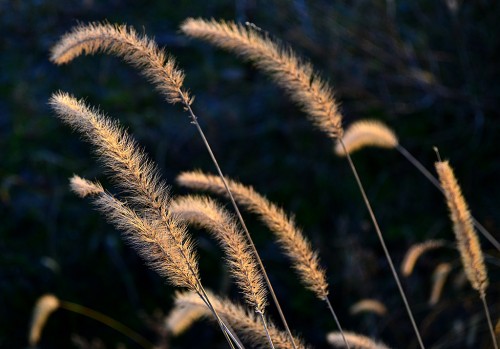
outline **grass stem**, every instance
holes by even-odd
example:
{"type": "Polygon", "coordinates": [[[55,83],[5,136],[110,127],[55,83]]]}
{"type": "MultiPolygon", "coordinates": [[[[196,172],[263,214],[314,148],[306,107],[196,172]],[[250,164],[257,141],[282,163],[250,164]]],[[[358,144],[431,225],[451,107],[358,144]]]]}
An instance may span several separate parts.
{"type": "Polygon", "coordinates": [[[143,348],[147,348],[151,349],[154,348],[154,345],[142,336],[123,324],[112,318],[95,310],[86,307],[79,304],[74,303],[66,301],[60,301],[60,308],[61,308],[80,314],[97,321],[108,326],[121,333],[132,340],[138,344],[143,348]]]}
{"type": "Polygon", "coordinates": [[[425,347],[422,340],[417,326],[407,299],[401,283],[387,247],[383,236],[367,196],[356,169],[342,139],[338,139],[343,148],[352,171],[370,216],[374,226],[381,245],[387,260],[403,301],[406,309],[419,343],[421,349],[425,349],[425,347]]]}
{"type": "MultiPolygon", "coordinates": [[[[400,145],[396,145],[396,149],[430,181],[437,189],[444,193],[442,188],[438,180],[423,166],[421,162],[416,159],[407,149],[400,145]]],[[[474,225],[483,236],[500,252],[500,242],[494,238],[492,234],[478,221],[472,216],[472,221],[474,225]]]]}
{"type": "Polygon", "coordinates": [[[341,335],[345,343],[347,348],[350,349],[350,347],[348,341],[347,341],[342,328],[339,321],[337,316],[332,306],[328,297],[325,297],[324,299],[327,304],[330,311],[335,321],[341,335]]]}
{"type": "Polygon", "coordinates": [[[206,148],[216,168],[217,172],[221,179],[228,194],[230,200],[239,220],[261,269],[269,290],[285,328],[294,349],[297,349],[294,339],[283,313],[275,293],[263,264],[241,214],[220,167],[202,129],[197,120],[197,118],[190,105],[188,100],[180,90],[179,92],[181,98],[186,109],[189,113],[191,119],[191,123],[194,124],[203,141],[206,148]]]}
{"type": "Polygon", "coordinates": [[[489,310],[487,304],[486,300],[486,296],[483,292],[480,297],[482,301],[484,309],[486,315],[490,333],[491,335],[493,344],[495,349],[498,349],[498,345],[495,332],[493,326],[489,310]]]}
{"type": "Polygon", "coordinates": [[[259,311],[257,311],[262,321],[264,329],[265,329],[266,335],[269,342],[270,347],[273,349],[275,349],[274,345],[269,333],[268,329],[263,313],[259,311]]]}

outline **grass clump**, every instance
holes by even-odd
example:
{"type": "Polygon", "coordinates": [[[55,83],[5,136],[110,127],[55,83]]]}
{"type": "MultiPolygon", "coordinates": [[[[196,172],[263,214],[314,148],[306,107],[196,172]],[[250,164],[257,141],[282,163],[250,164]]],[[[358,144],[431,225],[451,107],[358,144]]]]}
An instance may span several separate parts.
{"type": "MultiPolygon", "coordinates": [[[[218,175],[208,175],[202,172],[184,172],[176,179],[180,185],[193,189],[200,189],[227,196],[231,200],[234,216],[210,198],[193,196],[177,197],[171,194],[169,186],[162,180],[157,167],[118,122],[110,119],[94,108],[66,93],[55,93],[49,102],[58,117],[89,141],[119,190],[114,195],[98,182],[92,182],[76,176],[71,179],[71,187],[80,197],[90,197],[99,211],[124,234],[125,239],[135,248],[146,263],[176,287],[187,289],[177,294],[167,327],[172,334],[180,333],[201,317],[209,317],[217,323],[230,347],[243,348],[247,345],[275,348],[305,348],[305,341],[292,332],[238,205],[256,214],[277,237],[278,242],[290,259],[303,284],[328,306],[338,331],[324,337],[331,345],[352,348],[387,348],[384,344],[360,334],[344,331],[329,299],[330,291],[326,269],[321,263],[318,252],[290,215],[250,187],[226,178],[193,109],[194,98],[184,86],[184,74],[173,58],[145,35],[139,35],[129,26],[94,23],[78,26],[62,38],[51,51],[51,60],[58,64],[65,64],[84,54],[106,53],[118,56],[138,69],[171,104],[180,104],[200,135],[218,175]],[[208,230],[221,245],[226,255],[225,261],[249,309],[228,299],[213,294],[202,285],[194,239],[190,234],[188,225],[208,230]],[[273,308],[281,318],[282,332],[267,313],[267,294],[271,295],[273,308]]],[[[410,305],[412,298],[407,295],[394,264],[390,251],[350,154],[366,145],[397,149],[422,171],[446,196],[466,274],[483,301],[493,342],[497,346],[486,301],[486,287],[488,280],[478,238],[472,232],[473,220],[460,194],[456,194],[458,185],[449,180],[441,161],[436,166],[441,182],[436,184],[436,179],[401,146],[394,132],[377,121],[361,122],[344,131],[341,113],[331,87],[313,68],[310,63],[302,59],[290,48],[254,27],[230,22],[189,18],[181,26],[181,31],[191,37],[198,38],[235,53],[252,62],[282,88],[301,108],[312,122],[337,144],[335,153],[345,156],[362,196],[409,320],[408,325],[414,332],[413,341],[425,349],[425,341],[410,305]]],[[[403,274],[409,277],[417,260],[424,252],[444,245],[443,241],[431,241],[412,249],[403,266],[403,274]]],[[[389,312],[383,303],[371,301],[357,307],[353,313],[370,312],[382,316],[389,312]]],[[[436,305],[451,267],[446,263],[446,275],[437,282],[430,303],[436,305]]]]}

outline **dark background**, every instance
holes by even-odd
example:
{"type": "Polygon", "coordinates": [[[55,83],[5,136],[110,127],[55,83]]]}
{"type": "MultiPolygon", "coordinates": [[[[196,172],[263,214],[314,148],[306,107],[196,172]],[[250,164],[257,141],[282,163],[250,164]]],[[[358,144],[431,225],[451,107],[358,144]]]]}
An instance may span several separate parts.
{"type": "MultiPolygon", "coordinates": [[[[431,170],[436,157],[431,146],[438,146],[443,157],[450,159],[475,217],[499,239],[499,121],[500,1],[419,0],[331,1],[280,0],[254,1],[58,1],[0,0],[0,301],[0,348],[26,348],[32,307],[44,292],[96,309],[126,324],[155,343],[160,339],[154,325],[170,310],[174,289],[152,271],[88,203],[68,192],[68,177],[75,173],[107,182],[88,145],[57,120],[47,106],[47,99],[57,89],[69,92],[121,120],[159,166],[170,184],[180,171],[198,169],[214,172],[202,143],[181,107],[168,105],[136,71],[118,59],[110,56],[81,57],[67,66],[57,67],[48,62],[48,51],[59,37],[79,22],[102,21],[126,23],[153,37],[173,55],[186,74],[185,86],[197,97],[193,106],[226,175],[252,185],[295,217],[328,269],[332,301],[345,329],[379,338],[394,348],[416,347],[415,338],[363,203],[345,160],[334,157],[331,143],[270,80],[237,58],[201,42],[189,40],[177,32],[181,22],[189,16],[253,22],[262,29],[290,44],[300,55],[311,60],[321,74],[333,84],[346,124],[362,118],[378,118],[393,128],[405,146],[431,170]],[[377,298],[390,309],[386,316],[348,314],[351,305],[364,298],[377,298]]],[[[431,238],[454,239],[442,195],[395,151],[367,149],[353,155],[397,265],[410,245],[431,238]]],[[[426,344],[435,348],[488,348],[490,341],[480,301],[469,285],[458,287],[451,282],[461,274],[457,251],[449,249],[432,252],[419,261],[415,274],[403,282],[426,344]],[[454,262],[454,269],[441,301],[436,307],[427,306],[433,268],[442,261],[454,262]]],[[[325,334],[336,328],[326,307],[301,286],[267,230],[249,215],[249,226],[292,329],[317,348],[326,347],[325,334]]],[[[60,310],[49,318],[39,348],[78,347],[76,337],[94,348],[139,347],[117,332],[79,315],[60,310]]],[[[222,252],[203,232],[192,231],[198,243],[203,284],[220,294],[239,297],[221,262],[222,252]]],[[[171,348],[228,347],[218,329],[204,320],[180,337],[168,341],[171,348]]],[[[494,323],[500,317],[498,252],[482,237],[491,283],[488,293],[494,323]]],[[[273,307],[269,306],[269,314],[279,323],[273,307]]],[[[186,193],[173,184],[173,194],[186,193]]]]}

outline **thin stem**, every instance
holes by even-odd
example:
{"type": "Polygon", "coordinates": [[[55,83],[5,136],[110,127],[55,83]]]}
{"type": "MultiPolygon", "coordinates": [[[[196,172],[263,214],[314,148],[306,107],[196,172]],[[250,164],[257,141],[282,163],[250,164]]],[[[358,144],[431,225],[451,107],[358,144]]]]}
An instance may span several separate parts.
{"type": "Polygon", "coordinates": [[[492,245],[499,251],[500,251],[500,242],[493,237],[489,231],[487,231],[485,227],[472,216],[472,221],[474,225],[483,235],[487,240],[489,240],[492,245]]]}
{"type": "Polygon", "coordinates": [[[481,299],[484,307],[484,310],[486,315],[490,333],[491,335],[494,346],[495,349],[498,349],[498,345],[494,329],[492,323],[488,307],[487,308],[486,295],[485,293],[482,293],[480,296],[481,299]]]}
{"type": "Polygon", "coordinates": [[[412,164],[431,182],[434,186],[442,192],[443,192],[443,190],[438,180],[424,167],[420,161],[419,161],[409,152],[402,146],[398,144],[396,147],[397,150],[412,164]]]}
{"type": "Polygon", "coordinates": [[[246,348],[244,346],[235,333],[235,332],[231,326],[222,321],[222,317],[221,320],[222,324],[228,333],[231,338],[238,347],[238,348],[242,349],[246,348]]]}
{"type": "MultiPolygon", "coordinates": [[[[444,192],[438,180],[424,167],[420,161],[419,161],[409,152],[401,145],[397,145],[396,148],[402,155],[422,173],[435,187],[443,193],[444,192]]],[[[500,242],[494,238],[492,234],[478,221],[472,216],[472,221],[474,225],[483,236],[500,252],[500,242]]]]}
{"type": "MultiPolygon", "coordinates": [[[[201,291],[201,295],[198,290],[195,290],[200,297],[213,314],[215,317],[228,343],[232,349],[235,349],[231,338],[234,338],[232,334],[228,329],[219,316],[217,312],[211,303],[206,292],[188,260],[188,259],[184,252],[180,247],[178,250],[186,262],[187,267],[188,266],[189,270],[195,279],[198,286],[201,291]]],[[[162,247],[164,246],[158,245],[164,254],[169,255],[167,251],[162,247]]],[[[240,349],[244,349],[242,348],[238,345],[240,349]]]]}
{"type": "Polygon", "coordinates": [[[228,343],[232,349],[234,349],[233,341],[237,345],[239,349],[244,349],[244,347],[241,343],[235,336],[232,332],[219,316],[215,309],[212,305],[208,297],[200,282],[201,291],[202,289],[203,294],[198,294],[205,304],[211,311],[215,317],[228,343]]]}
{"type": "Polygon", "coordinates": [[[119,332],[126,336],[144,348],[152,348],[155,346],[146,339],[128,327],[114,319],[108,316],[97,311],[78,304],[66,301],[60,301],[60,307],[67,310],[80,314],[102,323],[119,332]]]}
{"type": "Polygon", "coordinates": [[[259,315],[262,321],[266,334],[268,340],[271,348],[274,349],[275,349],[274,345],[269,333],[268,329],[263,313],[260,311],[256,311],[259,315]]]}
{"type": "Polygon", "coordinates": [[[339,139],[339,141],[342,146],[345,153],[351,169],[355,178],[360,191],[374,226],[381,245],[383,249],[386,258],[398,288],[414,330],[421,348],[425,349],[425,347],[422,340],[404,291],[388,250],[385,243],[383,236],[367,196],[356,169],[342,139],[339,139]]]}
{"type": "Polygon", "coordinates": [[[350,349],[349,343],[347,341],[344,335],[344,334],[343,330],[330,302],[328,297],[325,297],[324,299],[327,304],[336,323],[340,333],[345,343],[347,348],[350,349]]]}
{"type": "Polygon", "coordinates": [[[200,125],[199,124],[195,115],[187,99],[181,91],[179,91],[182,100],[186,110],[189,112],[192,124],[194,124],[198,131],[212,160],[228,194],[230,200],[239,220],[248,240],[261,269],[265,280],[268,286],[269,290],[277,309],[294,349],[297,349],[294,339],[281,308],[275,293],[263,264],[244,221],[242,216],[220,167],[200,125]]]}
{"type": "MultiPolygon", "coordinates": [[[[235,349],[233,344],[232,337],[234,341],[233,335],[226,325],[219,316],[217,312],[211,303],[206,292],[203,287],[200,281],[197,277],[196,279],[199,287],[202,293],[201,294],[197,292],[200,297],[211,311],[215,317],[228,343],[232,349],[235,349]]],[[[196,277],[196,274],[189,263],[187,263],[189,269],[192,274],[196,277]]],[[[187,258],[181,249],[179,247],[179,251],[182,255],[187,262],[187,258]]],[[[245,349],[240,346],[241,343],[239,341],[235,341],[240,349],[245,349]]]]}

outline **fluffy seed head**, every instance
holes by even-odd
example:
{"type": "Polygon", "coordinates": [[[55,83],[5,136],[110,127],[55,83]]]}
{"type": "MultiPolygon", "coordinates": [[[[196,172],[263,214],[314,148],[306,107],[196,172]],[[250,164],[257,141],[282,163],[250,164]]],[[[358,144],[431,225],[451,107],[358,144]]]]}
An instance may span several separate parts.
{"type": "MultiPolygon", "coordinates": [[[[97,153],[127,197],[127,205],[103,191],[94,197],[97,206],[119,229],[125,231],[125,237],[149,264],[162,275],[167,277],[174,285],[200,291],[198,266],[193,244],[184,226],[174,219],[168,210],[170,198],[166,184],[160,179],[155,166],[138,146],[132,137],[121,128],[118,122],[112,120],[65,93],[57,93],[52,96],[50,103],[59,118],[84,135],[87,140],[95,147],[97,153]]],[[[90,185],[92,192],[99,191],[100,186],[76,179],[80,192],[87,190],[90,185]],[[82,190],[82,186],[87,188],[82,190]]]]}
{"type": "Polygon", "coordinates": [[[29,336],[29,343],[32,348],[39,342],[41,335],[43,329],[47,320],[51,313],[52,313],[59,308],[59,299],[50,293],[39,298],[37,302],[33,311],[32,319],[29,336]]]}
{"type": "Polygon", "coordinates": [[[184,75],[176,66],[175,60],[167,55],[164,50],[160,49],[154,41],[145,36],[140,36],[133,28],[122,25],[113,25],[105,23],[92,23],[85,25],[79,25],[63,36],[51,50],[50,60],[59,65],[68,63],[83,54],[90,55],[101,52],[118,56],[140,70],[143,75],[151,81],[170,103],[185,102],[190,104],[192,100],[187,92],[182,90],[184,75]]]}
{"type": "MultiPolygon", "coordinates": [[[[384,124],[376,120],[362,120],[355,122],[348,127],[342,137],[342,140],[346,148],[347,153],[351,154],[355,151],[367,146],[373,146],[385,148],[395,148],[398,144],[398,140],[394,132],[384,124]]],[[[340,156],[345,156],[346,154],[340,142],[337,142],[335,149],[335,153],[340,156]]]]}
{"type": "MultiPolygon", "coordinates": [[[[370,338],[356,333],[344,331],[344,335],[351,349],[390,349],[384,344],[376,341],[370,338]]],[[[339,332],[330,332],[327,336],[328,343],[336,347],[341,348],[345,348],[346,346],[341,333],[339,332]]]]}
{"type": "Polygon", "coordinates": [[[440,161],[435,163],[436,170],[439,176],[440,182],[445,194],[447,204],[449,209],[454,231],[461,257],[463,266],[468,279],[474,288],[483,296],[489,283],[483,255],[478,237],[473,227],[471,216],[468,206],[463,196],[452,169],[447,161],[440,161]]]}
{"type": "Polygon", "coordinates": [[[187,330],[192,324],[203,316],[207,315],[208,309],[204,309],[201,307],[189,305],[186,305],[181,307],[182,306],[175,307],[171,310],[169,314],[165,320],[165,325],[168,330],[173,336],[177,336],[181,334],[187,330]]]}
{"type": "Polygon", "coordinates": [[[387,312],[386,306],[379,301],[374,299],[363,299],[356,303],[350,307],[350,314],[354,315],[367,312],[374,313],[380,316],[384,316],[387,312]]]}
{"type": "Polygon", "coordinates": [[[405,256],[401,265],[401,271],[404,276],[407,277],[411,275],[414,269],[414,267],[418,259],[425,253],[430,250],[438,248],[444,246],[446,242],[443,240],[429,240],[424,242],[415,244],[410,247],[407,252],[405,256]]]}
{"type": "Polygon", "coordinates": [[[70,179],[70,189],[74,192],[79,196],[83,198],[88,196],[95,195],[102,193],[104,190],[100,183],[95,183],[80,177],[74,174],[70,179]]]}
{"type": "Polygon", "coordinates": [[[189,18],[181,26],[181,31],[191,37],[202,39],[214,45],[235,53],[251,61],[260,69],[271,76],[274,81],[287,92],[294,101],[299,104],[317,126],[333,138],[341,137],[343,132],[341,122],[342,118],[337,105],[333,96],[333,92],[329,85],[315,73],[310,63],[301,61],[291,49],[273,41],[252,28],[230,22],[189,18]]]}
{"type": "MultiPolygon", "coordinates": [[[[255,312],[246,310],[244,307],[227,299],[218,297],[207,291],[208,296],[217,313],[226,320],[233,329],[245,340],[256,347],[263,348],[269,347],[269,343],[263,331],[262,325],[261,321],[255,312]]],[[[175,298],[175,307],[193,306],[203,309],[206,313],[206,317],[209,317],[209,311],[201,299],[194,292],[177,292],[175,298]]],[[[270,319],[266,319],[270,336],[276,349],[289,349],[293,348],[287,333],[279,330],[270,319]]],[[[308,347],[298,338],[294,337],[294,341],[298,349],[303,349],[308,347]]]]}
{"type": "Polygon", "coordinates": [[[206,229],[217,239],[222,246],[226,254],[229,267],[232,274],[241,290],[244,297],[247,303],[258,312],[263,313],[266,305],[266,291],[263,278],[254,255],[244,234],[238,226],[233,217],[225,210],[213,200],[207,197],[188,196],[177,198],[171,202],[170,211],[179,219],[206,229]]]}
{"type": "MultiPolygon", "coordinates": [[[[233,180],[228,179],[227,181],[231,191],[236,201],[240,204],[258,215],[261,219],[277,237],[280,244],[293,263],[293,267],[297,270],[302,281],[308,289],[312,290],[320,299],[324,300],[328,295],[328,285],[325,271],[320,264],[318,254],[312,250],[310,243],[305,237],[302,232],[296,225],[293,219],[287,216],[283,210],[258,193],[251,187],[246,186],[233,180]]],[[[180,185],[199,190],[207,190],[222,195],[226,195],[226,191],[221,179],[217,176],[205,174],[201,172],[184,172],[179,175],[176,180],[180,185]]]]}
{"type": "Polygon", "coordinates": [[[432,276],[432,288],[431,295],[429,299],[428,304],[432,306],[433,305],[437,304],[440,298],[444,285],[451,270],[451,263],[440,263],[435,269],[432,276]]]}

